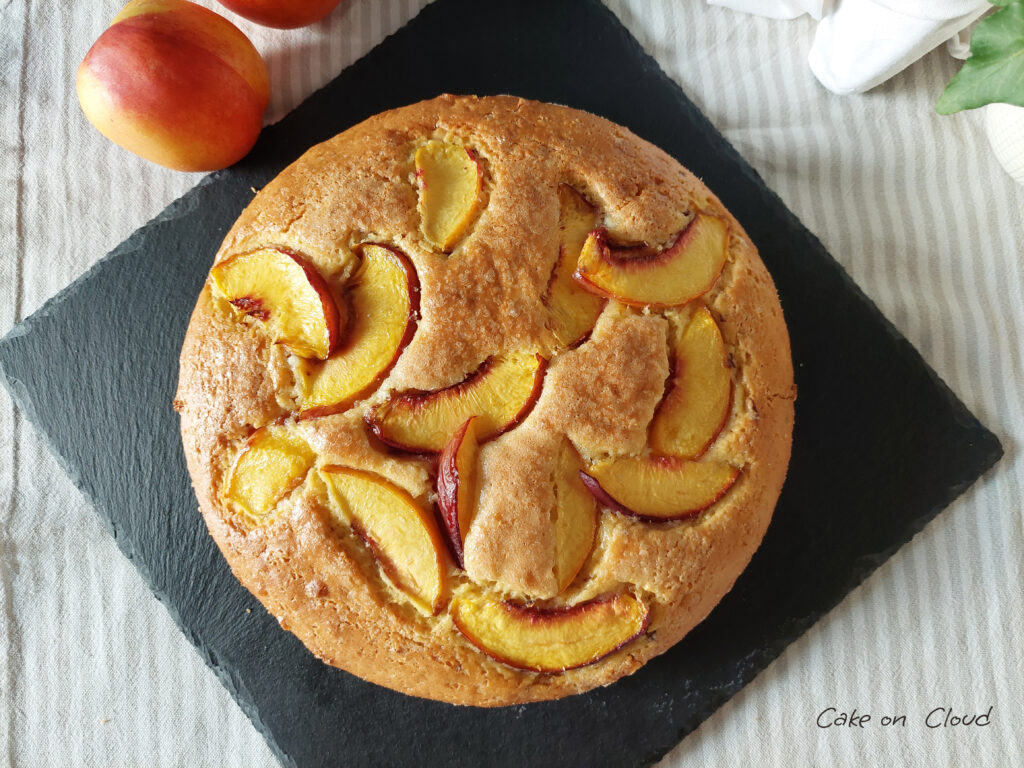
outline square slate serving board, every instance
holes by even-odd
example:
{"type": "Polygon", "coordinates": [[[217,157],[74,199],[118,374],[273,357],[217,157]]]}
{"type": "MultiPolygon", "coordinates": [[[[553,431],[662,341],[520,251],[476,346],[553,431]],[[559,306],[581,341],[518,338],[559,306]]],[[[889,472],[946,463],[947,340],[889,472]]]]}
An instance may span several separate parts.
{"type": "Polygon", "coordinates": [[[998,460],[1001,448],[807,231],[610,13],[595,0],[527,0],[482,4],[477,0],[439,0],[263,135],[253,153],[238,166],[205,179],[0,342],[0,370],[13,396],[168,610],[286,765],[407,766],[640,766],[657,761],[998,460]],[[203,526],[188,480],[172,406],[179,349],[194,302],[223,235],[257,189],[308,148],[378,111],[442,93],[513,94],[566,104],[606,116],[665,149],[703,178],[746,227],[775,279],[790,330],[798,388],[794,449],[789,476],[769,532],[749,568],[708,619],[672,650],[614,686],[555,702],[492,710],[459,708],[396,694],[319,663],[236,582],[203,526]]]}

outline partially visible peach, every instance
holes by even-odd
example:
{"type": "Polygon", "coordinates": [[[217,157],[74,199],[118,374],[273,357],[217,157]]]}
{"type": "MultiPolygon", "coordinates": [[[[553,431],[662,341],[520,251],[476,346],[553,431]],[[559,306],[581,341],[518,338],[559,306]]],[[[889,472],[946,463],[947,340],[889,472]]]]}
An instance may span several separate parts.
{"type": "Polygon", "coordinates": [[[340,0],[219,0],[221,5],[253,22],[266,26],[282,29],[292,29],[312,24],[326,17],[339,4],[340,0]]]}
{"type": "Polygon", "coordinates": [[[226,167],[246,156],[258,137],[269,98],[269,82],[264,61],[247,37],[228,20],[205,8],[185,0],[131,0],[89,50],[77,72],[77,88],[80,104],[87,118],[104,136],[139,156],[166,167],[186,171],[208,171],[226,167]]]}

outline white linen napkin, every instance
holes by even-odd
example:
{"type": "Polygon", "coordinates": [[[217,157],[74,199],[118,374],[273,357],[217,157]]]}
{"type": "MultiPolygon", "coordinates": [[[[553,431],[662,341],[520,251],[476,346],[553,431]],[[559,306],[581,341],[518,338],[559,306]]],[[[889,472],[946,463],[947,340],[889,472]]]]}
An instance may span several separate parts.
{"type": "Polygon", "coordinates": [[[808,60],[811,70],[826,88],[841,95],[863,92],[884,82],[969,25],[992,6],[984,0],[842,0],[834,10],[819,22],[808,60]]]}
{"type": "Polygon", "coordinates": [[[710,4],[775,18],[793,18],[807,12],[820,20],[808,59],[811,70],[821,83],[832,92],[843,95],[866,91],[884,82],[942,43],[967,27],[991,7],[987,0],[823,0],[772,0],[768,2],[753,0],[708,0],[710,4]]]}

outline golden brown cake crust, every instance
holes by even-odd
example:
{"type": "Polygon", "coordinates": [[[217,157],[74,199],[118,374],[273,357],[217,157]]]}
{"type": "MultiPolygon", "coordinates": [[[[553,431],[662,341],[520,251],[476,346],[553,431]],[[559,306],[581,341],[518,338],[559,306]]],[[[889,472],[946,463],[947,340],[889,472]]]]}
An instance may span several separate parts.
{"type": "Polygon", "coordinates": [[[410,258],[420,282],[420,310],[416,333],[376,392],[343,414],[294,420],[295,387],[290,356],[204,286],[185,339],[177,398],[186,458],[204,519],[237,578],[322,660],[378,684],[419,696],[462,704],[493,706],[560,697],[612,682],[678,642],[729,590],[762,539],[784,479],[790,451],[794,390],[788,338],[773,283],[742,227],[700,181],[668,155],[614,123],[580,111],[509,97],[441,97],[374,116],[307,152],[256,195],[225,238],[215,261],[261,246],[284,246],[304,254],[338,292],[358,263],[352,247],[363,242],[389,243],[410,258]],[[449,563],[449,592],[470,579],[516,599],[576,603],[629,586],[652,610],[646,633],[596,663],[556,674],[517,670],[483,654],[456,630],[446,609],[426,617],[397,592],[356,537],[331,523],[322,479],[313,470],[264,525],[249,525],[223,498],[226,473],[252,431],[282,418],[302,433],[317,455],[317,465],[342,464],[374,471],[429,505],[434,502],[434,462],[388,449],[369,434],[362,416],[391,392],[438,389],[461,381],[491,355],[520,349],[538,350],[550,358],[539,401],[521,424],[480,448],[479,511],[465,542],[466,576],[449,563]],[[607,510],[600,512],[595,547],[575,583],[559,596],[552,575],[551,468],[563,436],[568,435],[586,462],[645,451],[649,427],[669,377],[668,331],[688,310],[634,310],[609,301],[589,340],[574,349],[558,349],[552,338],[544,297],[558,254],[559,184],[570,184],[599,209],[602,223],[617,242],[666,245],[699,210],[725,217],[729,225],[728,262],[714,287],[700,299],[716,318],[732,361],[733,397],[726,427],[706,455],[740,468],[739,479],[722,499],[696,518],[653,524],[607,510]],[[484,166],[486,204],[468,233],[448,256],[435,251],[421,233],[413,164],[415,148],[433,138],[472,146],[484,166]]]}

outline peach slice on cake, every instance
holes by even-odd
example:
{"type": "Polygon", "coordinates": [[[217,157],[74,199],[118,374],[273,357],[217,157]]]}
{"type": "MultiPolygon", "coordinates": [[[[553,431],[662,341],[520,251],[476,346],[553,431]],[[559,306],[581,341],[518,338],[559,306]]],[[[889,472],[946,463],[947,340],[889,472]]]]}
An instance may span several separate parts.
{"type": "Polygon", "coordinates": [[[458,428],[444,448],[439,459],[437,479],[437,502],[457,563],[464,568],[464,541],[476,510],[478,441],[476,435],[475,423],[478,417],[469,418],[458,428]]]}
{"type": "Polygon", "coordinates": [[[468,592],[453,597],[450,610],[454,624],[467,639],[487,655],[509,666],[544,673],[560,672],[594,663],[624,646],[645,631],[649,617],[649,609],[628,591],[567,607],[550,609],[519,605],[495,596],[468,592]]]}
{"type": "Polygon", "coordinates": [[[432,245],[443,252],[449,253],[466,232],[480,208],[483,177],[479,162],[473,150],[458,144],[435,140],[428,142],[417,149],[414,160],[419,189],[419,209],[422,233],[432,245]]]}
{"type": "Polygon", "coordinates": [[[565,438],[560,448],[554,477],[556,505],[554,518],[555,538],[555,565],[554,572],[559,592],[565,590],[578,574],[593,547],[597,526],[597,507],[594,499],[581,480],[580,472],[583,468],[583,463],[571,442],[565,438]]]}
{"type": "Polygon", "coordinates": [[[689,459],[700,457],[724,427],[730,409],[732,392],[729,360],[721,332],[710,311],[705,307],[699,307],[674,342],[674,371],[665,396],[658,408],[651,427],[650,444],[655,453],[689,459]]]}
{"type": "Polygon", "coordinates": [[[586,471],[580,473],[581,479],[600,504],[627,515],[650,521],[676,520],[692,516],[711,506],[727,492],[739,475],[739,470],[727,464],[718,462],[694,462],[671,457],[648,456],[611,459],[593,465],[586,471]]]}
{"type": "Polygon", "coordinates": [[[574,277],[588,290],[598,295],[613,298],[632,306],[666,307],[683,305],[711,289],[723,269],[728,253],[728,226],[725,219],[714,214],[698,213],[671,245],[659,253],[643,248],[614,248],[609,245],[607,232],[602,228],[591,232],[581,252],[574,277]]]}
{"type": "Polygon", "coordinates": [[[315,460],[315,454],[303,438],[294,430],[281,425],[269,425],[258,429],[248,438],[230,470],[225,483],[225,495],[254,522],[258,522],[269,514],[280,500],[302,483],[315,460]]]}
{"type": "Polygon", "coordinates": [[[368,393],[389,371],[414,334],[419,306],[419,285],[414,268],[407,258],[397,250],[381,245],[367,244],[358,248],[363,262],[352,279],[349,294],[352,322],[345,342],[332,356],[322,363],[301,360],[297,373],[300,395],[300,403],[304,417],[343,410],[368,393]]]}
{"type": "Polygon", "coordinates": [[[339,309],[325,280],[305,258],[282,248],[264,248],[232,256],[212,267],[211,278],[215,291],[241,312],[263,321],[273,339],[301,357],[325,359],[340,341],[345,319],[339,309]]]}
{"type": "Polygon", "coordinates": [[[598,219],[596,211],[576,190],[562,183],[558,190],[560,205],[559,238],[559,255],[548,286],[545,302],[550,311],[552,332],[559,343],[567,347],[573,347],[585,339],[593,327],[605,304],[605,300],[585,290],[573,278],[582,249],[598,219]]]}
{"type": "Polygon", "coordinates": [[[547,360],[537,354],[521,351],[491,357],[475,372],[460,383],[433,392],[408,392],[400,394],[374,408],[367,416],[367,422],[377,437],[386,443],[403,450],[420,453],[436,453],[442,450],[452,435],[469,417],[478,416],[475,426],[477,439],[482,442],[506,431],[520,422],[529,412],[539,396],[547,360]]]}
{"type": "Polygon", "coordinates": [[[366,542],[388,579],[424,613],[434,616],[440,608],[445,584],[444,546],[433,515],[406,491],[376,474],[348,467],[331,465],[324,467],[320,473],[326,484],[331,501],[331,514],[350,527],[366,542]]]}

